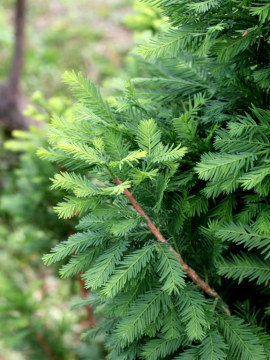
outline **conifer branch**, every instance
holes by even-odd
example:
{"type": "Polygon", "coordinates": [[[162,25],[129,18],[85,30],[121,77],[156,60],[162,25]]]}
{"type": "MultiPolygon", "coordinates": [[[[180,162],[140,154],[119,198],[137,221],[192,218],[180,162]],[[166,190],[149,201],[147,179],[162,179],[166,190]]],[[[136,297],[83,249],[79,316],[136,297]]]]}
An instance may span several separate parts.
{"type": "MultiPolygon", "coordinates": [[[[94,318],[93,313],[92,307],[88,304],[87,304],[84,306],[87,318],[90,328],[92,328],[96,326],[97,324],[94,318]]],[[[79,283],[82,300],[88,297],[88,293],[85,287],[85,283],[81,276],[81,273],[80,273],[76,275],[79,283]]],[[[70,231],[69,236],[73,235],[75,233],[72,231],[70,231]]]]}
{"type": "MultiPolygon", "coordinates": [[[[168,243],[161,233],[156,227],[149,217],[144,211],[143,209],[130,192],[126,189],[124,189],[124,193],[131,203],[137,212],[143,216],[147,220],[149,229],[158,241],[169,245],[169,248],[176,256],[178,260],[182,267],[182,269],[188,276],[192,281],[194,283],[199,286],[202,290],[210,296],[219,300],[222,300],[219,294],[213,289],[202,279],[199,276],[194,269],[187,265],[179,253],[171,246],[168,243]]],[[[230,316],[230,309],[224,305],[222,307],[225,312],[230,316]]],[[[121,185],[122,181],[117,177],[114,181],[117,185],[121,185]]]]}
{"type": "MultiPolygon", "coordinates": [[[[84,307],[87,315],[87,319],[90,327],[91,328],[95,327],[97,324],[94,318],[93,313],[92,307],[89,305],[85,305],[84,307]]],[[[81,276],[81,273],[77,274],[77,276],[80,287],[81,293],[81,297],[84,299],[88,297],[88,293],[86,289],[85,288],[85,283],[81,276]]]]}

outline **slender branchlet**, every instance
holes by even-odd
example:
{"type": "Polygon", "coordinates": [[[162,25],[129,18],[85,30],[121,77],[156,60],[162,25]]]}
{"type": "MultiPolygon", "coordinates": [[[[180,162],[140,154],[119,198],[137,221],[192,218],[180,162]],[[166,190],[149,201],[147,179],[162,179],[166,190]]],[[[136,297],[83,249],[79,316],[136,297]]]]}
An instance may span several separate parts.
{"type": "MultiPolygon", "coordinates": [[[[129,190],[125,189],[124,193],[131,203],[136,211],[146,219],[148,224],[149,229],[158,241],[169,245],[170,250],[174,253],[182,267],[182,269],[188,276],[192,281],[194,283],[199,286],[202,290],[210,296],[219,300],[221,300],[220,295],[213,289],[202,279],[200,277],[196,272],[196,271],[189,266],[185,262],[181,256],[173,247],[168,244],[168,242],[154,224],[134,197],[129,190]]],[[[230,315],[230,311],[228,307],[224,305],[221,306],[227,314],[230,315]]],[[[118,177],[113,181],[119,185],[123,183],[118,177]]]]}

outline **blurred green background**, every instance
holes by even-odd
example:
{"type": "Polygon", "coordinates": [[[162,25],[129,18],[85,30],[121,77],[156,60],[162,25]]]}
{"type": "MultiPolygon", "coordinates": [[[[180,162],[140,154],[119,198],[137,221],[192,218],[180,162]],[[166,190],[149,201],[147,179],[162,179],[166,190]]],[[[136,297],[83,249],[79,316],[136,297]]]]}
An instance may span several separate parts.
{"type": "MultiPolygon", "coordinates": [[[[78,279],[60,280],[57,271],[45,267],[40,259],[51,247],[69,236],[72,232],[74,221],[59,221],[53,209],[61,194],[50,191],[50,179],[56,170],[51,164],[40,160],[36,154],[37,148],[46,143],[46,125],[49,121],[52,113],[68,116],[71,103],[70,95],[61,82],[61,74],[68,69],[80,70],[100,85],[104,80],[125,73],[125,57],[133,42],[132,33],[124,23],[126,16],[131,13],[132,1],[122,0],[60,0],[54,1],[28,0],[26,4],[24,67],[21,82],[20,106],[30,118],[38,122],[26,132],[17,129],[11,133],[0,126],[0,360],[49,359],[53,360],[70,359],[103,359],[105,354],[102,344],[102,338],[93,344],[90,340],[82,342],[79,335],[89,327],[89,320],[85,309],[71,310],[70,305],[72,301],[80,299],[81,291],[78,279]]],[[[0,84],[4,84],[8,79],[14,44],[14,25],[15,1],[2,1],[0,5],[0,84]]]]}
{"type": "MultiPolygon", "coordinates": [[[[36,0],[27,0],[26,27],[26,37],[25,60],[22,85],[23,93],[28,97],[36,90],[41,90],[45,97],[63,93],[64,88],[61,83],[61,74],[68,69],[81,70],[90,76],[93,81],[100,83],[105,77],[117,75],[121,71],[124,59],[124,55],[133,43],[131,33],[123,23],[126,15],[130,13],[131,0],[81,0],[77,1],[67,0],[48,1],[36,0]]],[[[9,70],[13,40],[13,26],[14,0],[2,0],[0,7],[0,53],[1,59],[0,80],[4,80],[9,70]]]]}
{"type": "MultiPolygon", "coordinates": [[[[80,279],[73,277],[64,280],[59,278],[58,268],[46,268],[41,259],[43,254],[48,252],[50,248],[72,235],[77,218],[66,221],[58,219],[53,207],[64,195],[50,189],[51,179],[58,168],[37,157],[37,149],[47,145],[47,126],[53,113],[67,117],[71,116],[72,99],[68,90],[62,83],[61,76],[67,70],[81,71],[102,88],[102,92],[109,94],[117,83],[114,79],[140,74],[140,68],[137,56],[131,53],[135,43],[139,43],[166,25],[158,11],[136,0],[58,0],[54,1],[26,0],[24,64],[20,80],[19,108],[28,119],[30,125],[28,130],[12,129],[0,122],[0,360],[97,360],[104,359],[106,355],[102,336],[94,342],[81,334],[88,329],[99,319],[91,313],[92,309],[83,307],[72,310],[72,305],[88,294],[83,291],[80,279]]],[[[14,38],[14,20],[16,0],[2,0],[0,6],[0,90],[7,83],[13,56],[14,38]]]]}

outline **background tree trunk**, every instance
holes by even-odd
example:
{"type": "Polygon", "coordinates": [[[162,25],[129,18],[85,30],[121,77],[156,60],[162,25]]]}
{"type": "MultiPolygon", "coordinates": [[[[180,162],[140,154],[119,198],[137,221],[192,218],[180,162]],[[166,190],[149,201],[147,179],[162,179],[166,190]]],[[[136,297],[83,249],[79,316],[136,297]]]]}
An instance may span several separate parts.
{"type": "Polygon", "coordinates": [[[4,126],[10,130],[15,129],[28,129],[28,124],[27,120],[22,114],[19,107],[20,90],[19,86],[23,66],[24,44],[25,11],[26,5],[26,0],[16,0],[15,9],[15,19],[14,23],[15,31],[15,37],[14,52],[10,74],[7,84],[0,86],[0,121],[4,126]]]}

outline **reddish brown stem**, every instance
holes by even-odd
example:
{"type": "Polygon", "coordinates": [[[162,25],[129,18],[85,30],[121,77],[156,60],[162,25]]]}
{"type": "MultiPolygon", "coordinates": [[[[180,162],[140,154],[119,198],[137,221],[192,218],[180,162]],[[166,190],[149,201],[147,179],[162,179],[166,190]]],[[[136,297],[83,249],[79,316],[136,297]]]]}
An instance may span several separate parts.
{"type": "MultiPolygon", "coordinates": [[[[217,299],[221,300],[219,294],[213,289],[202,279],[199,276],[191,267],[186,264],[179,253],[171,246],[168,243],[161,233],[156,227],[154,223],[153,223],[133,196],[127,189],[124,189],[124,193],[131,203],[137,212],[143,216],[147,221],[149,229],[156,238],[159,241],[163,243],[168,244],[170,250],[174,253],[182,267],[183,270],[193,282],[197,285],[206,293],[210,296],[217,299]]],[[[118,185],[122,184],[122,182],[118,177],[113,181],[118,185]]],[[[227,314],[230,315],[230,311],[227,307],[223,305],[222,307],[227,314]]]]}
{"type": "Polygon", "coordinates": [[[25,0],[16,0],[15,28],[15,43],[14,52],[11,70],[9,79],[8,88],[8,92],[10,96],[16,97],[19,92],[19,85],[23,64],[24,39],[24,34],[25,12],[25,0]]]}
{"type": "Polygon", "coordinates": [[[35,330],[34,334],[40,345],[48,357],[52,360],[56,360],[56,359],[47,343],[46,342],[43,336],[40,332],[36,331],[35,330]]]}
{"type": "MultiPolygon", "coordinates": [[[[91,328],[96,326],[96,322],[93,315],[93,311],[91,306],[89,305],[85,305],[84,307],[87,315],[87,319],[89,324],[91,328]]],[[[85,284],[81,276],[81,273],[80,273],[76,275],[80,285],[81,295],[82,298],[86,298],[88,297],[88,293],[86,289],[85,288],[85,284]]]]}

